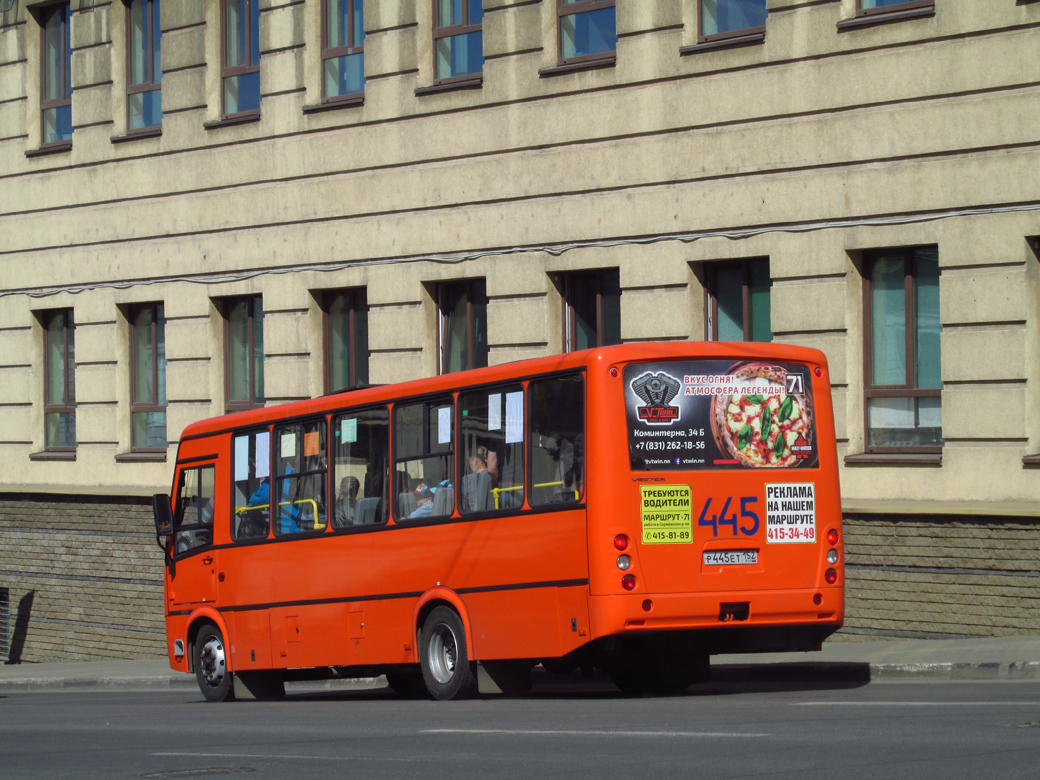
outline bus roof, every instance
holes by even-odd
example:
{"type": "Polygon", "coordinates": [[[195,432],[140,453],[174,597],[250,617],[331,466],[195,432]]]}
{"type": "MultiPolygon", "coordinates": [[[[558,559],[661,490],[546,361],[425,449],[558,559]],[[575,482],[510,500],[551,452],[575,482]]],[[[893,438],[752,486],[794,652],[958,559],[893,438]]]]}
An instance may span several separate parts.
{"type": "Polygon", "coordinates": [[[758,359],[799,362],[805,364],[826,366],[826,356],[818,349],[782,344],[739,342],[670,341],[630,343],[510,362],[492,366],[397,383],[368,387],[205,419],[188,425],[182,433],[181,440],[234,429],[266,424],[275,421],[415,396],[451,392],[461,387],[495,383],[562,371],[579,369],[596,364],[607,365],[630,362],[687,359],[726,359],[741,360],[758,359]]]}

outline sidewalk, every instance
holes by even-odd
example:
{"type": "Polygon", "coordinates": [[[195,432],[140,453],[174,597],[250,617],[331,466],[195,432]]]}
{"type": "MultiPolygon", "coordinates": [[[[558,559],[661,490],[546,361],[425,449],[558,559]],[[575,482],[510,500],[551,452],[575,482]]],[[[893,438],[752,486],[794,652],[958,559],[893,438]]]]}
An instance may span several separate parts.
{"type": "MultiPolygon", "coordinates": [[[[1040,680],[1040,635],[991,638],[940,640],[843,641],[825,643],[822,652],[714,656],[712,660],[713,681],[805,681],[972,680],[1040,680]]],[[[192,690],[196,688],[195,676],[172,671],[165,659],[0,665],[0,693],[67,690],[192,690]]],[[[380,686],[383,678],[288,684],[289,690],[341,689],[380,686]]]]}

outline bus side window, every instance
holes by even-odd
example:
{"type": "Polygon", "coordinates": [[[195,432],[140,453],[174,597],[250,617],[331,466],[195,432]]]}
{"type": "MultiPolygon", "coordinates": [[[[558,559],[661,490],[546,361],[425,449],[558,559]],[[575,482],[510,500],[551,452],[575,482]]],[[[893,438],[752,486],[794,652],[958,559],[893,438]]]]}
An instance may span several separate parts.
{"type": "Polygon", "coordinates": [[[395,518],[402,521],[443,517],[450,517],[454,510],[454,456],[453,399],[449,397],[396,407],[394,416],[395,464],[394,506],[395,518]]]}
{"type": "Polygon", "coordinates": [[[585,400],[583,376],[578,375],[530,381],[528,393],[531,437],[531,453],[530,464],[531,486],[529,501],[532,506],[581,501],[584,488],[584,434],[585,400]]]}
{"type": "Polygon", "coordinates": [[[232,537],[236,540],[260,539],[268,537],[270,510],[270,433],[267,429],[241,434],[236,434],[233,439],[234,498],[232,510],[232,537]]]}
{"type": "Polygon", "coordinates": [[[333,529],[339,529],[365,525],[381,525],[387,521],[389,514],[389,417],[386,406],[334,417],[332,430],[333,446],[333,484],[335,492],[335,500],[332,516],[333,529]]]}
{"type": "Polygon", "coordinates": [[[327,463],[326,456],[326,420],[322,419],[275,428],[275,444],[276,448],[274,486],[274,530],[276,535],[323,531],[327,524],[326,506],[327,463]]]}
{"type": "Polygon", "coordinates": [[[215,485],[215,467],[205,467],[185,469],[181,471],[176,510],[174,514],[174,554],[181,554],[200,546],[212,544],[213,538],[213,528],[215,485]]]}
{"type": "Polygon", "coordinates": [[[460,464],[463,475],[460,480],[459,505],[462,514],[490,511],[515,510],[521,508],[524,502],[524,398],[522,385],[497,388],[485,388],[460,394],[460,415],[463,458],[460,464]]]}

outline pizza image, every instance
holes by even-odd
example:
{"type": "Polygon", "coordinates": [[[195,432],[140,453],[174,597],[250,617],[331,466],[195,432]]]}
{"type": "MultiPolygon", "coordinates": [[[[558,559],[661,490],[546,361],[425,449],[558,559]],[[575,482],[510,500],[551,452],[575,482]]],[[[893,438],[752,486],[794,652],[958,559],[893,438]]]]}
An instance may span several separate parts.
{"type": "Polygon", "coordinates": [[[744,466],[757,468],[768,467],[781,468],[795,466],[808,462],[812,448],[812,409],[806,393],[788,393],[787,371],[779,366],[762,363],[746,363],[735,366],[728,374],[730,386],[751,385],[735,392],[712,396],[711,424],[720,452],[744,466]]]}

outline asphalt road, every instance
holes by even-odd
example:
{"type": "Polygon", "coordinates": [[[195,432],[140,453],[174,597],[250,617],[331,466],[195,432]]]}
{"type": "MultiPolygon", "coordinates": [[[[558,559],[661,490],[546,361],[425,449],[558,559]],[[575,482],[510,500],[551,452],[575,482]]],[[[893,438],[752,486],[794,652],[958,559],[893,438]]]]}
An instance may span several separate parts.
{"type": "Polygon", "coordinates": [[[702,686],[681,697],[623,699],[608,685],[544,687],[523,698],[490,697],[474,701],[441,703],[397,698],[385,690],[296,693],[281,701],[207,704],[193,691],[16,693],[0,698],[0,778],[200,777],[233,774],[256,778],[558,778],[855,778],[1036,778],[1040,772],[1040,681],[875,683],[821,688],[810,685],[734,684],[702,686]]]}

